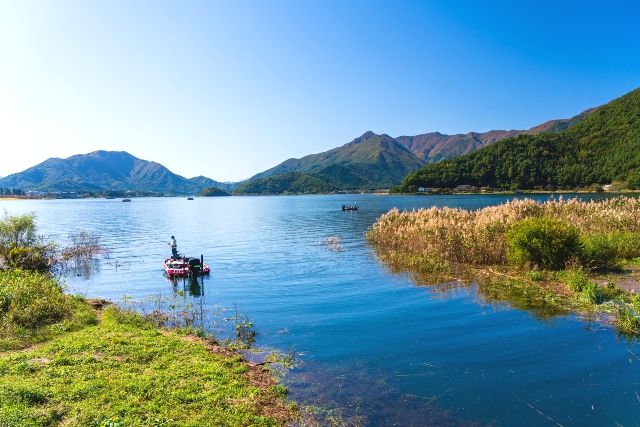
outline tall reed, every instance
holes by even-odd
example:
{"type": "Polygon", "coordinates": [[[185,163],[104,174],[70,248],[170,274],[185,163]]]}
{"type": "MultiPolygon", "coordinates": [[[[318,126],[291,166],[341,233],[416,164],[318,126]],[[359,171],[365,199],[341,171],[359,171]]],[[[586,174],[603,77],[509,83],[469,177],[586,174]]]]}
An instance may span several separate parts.
{"type": "Polygon", "coordinates": [[[503,204],[474,211],[456,208],[438,207],[401,212],[395,208],[380,217],[366,233],[368,240],[383,249],[464,264],[484,265],[507,264],[505,233],[514,222],[528,218],[551,218],[565,222],[578,229],[582,235],[607,234],[622,231],[636,233],[640,233],[640,199],[636,198],[620,197],[598,201],[583,201],[576,199],[559,199],[542,202],[526,199],[513,200],[503,204]]]}

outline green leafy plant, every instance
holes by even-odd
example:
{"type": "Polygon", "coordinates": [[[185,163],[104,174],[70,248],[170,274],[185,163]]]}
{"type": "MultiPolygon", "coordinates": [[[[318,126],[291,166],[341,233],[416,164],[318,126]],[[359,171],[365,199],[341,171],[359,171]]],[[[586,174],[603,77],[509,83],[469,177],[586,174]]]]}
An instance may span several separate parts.
{"type": "Polygon", "coordinates": [[[543,269],[558,270],[564,267],[566,263],[580,253],[580,243],[578,230],[560,221],[544,218],[531,218],[515,222],[506,233],[507,249],[507,257],[515,265],[532,265],[543,269]]]}
{"type": "Polygon", "coordinates": [[[44,272],[49,270],[53,262],[52,253],[52,247],[40,245],[28,247],[15,247],[11,249],[6,253],[5,257],[9,266],[15,268],[26,270],[32,270],[44,272]]]}

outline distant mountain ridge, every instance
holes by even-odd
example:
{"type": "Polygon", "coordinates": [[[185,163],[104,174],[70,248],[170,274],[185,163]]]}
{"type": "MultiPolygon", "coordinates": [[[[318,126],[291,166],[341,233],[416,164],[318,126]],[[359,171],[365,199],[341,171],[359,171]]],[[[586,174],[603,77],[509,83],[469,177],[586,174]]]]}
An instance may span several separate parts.
{"type": "MultiPolygon", "coordinates": [[[[257,188],[261,194],[264,187],[251,185],[256,181],[275,177],[282,174],[298,173],[298,175],[286,175],[285,181],[295,183],[298,189],[302,174],[306,174],[305,182],[313,183],[313,187],[324,188],[334,188],[338,190],[373,189],[389,187],[398,183],[410,172],[426,164],[407,148],[393,138],[386,134],[378,135],[369,130],[359,137],[344,145],[322,153],[308,155],[299,159],[292,158],[270,169],[256,175],[238,187],[235,192],[243,194],[252,193],[257,188]]],[[[267,183],[273,188],[281,188],[280,183],[276,185],[274,181],[261,181],[267,183]]]]}
{"type": "Polygon", "coordinates": [[[411,136],[401,136],[394,138],[427,163],[433,163],[449,159],[475,151],[502,139],[523,135],[532,135],[557,132],[575,126],[597,109],[591,108],[571,118],[551,120],[526,130],[493,130],[481,133],[475,132],[470,132],[463,134],[448,135],[435,132],[411,136]]]}
{"type": "Polygon", "coordinates": [[[108,151],[100,150],[89,153],[75,155],[65,159],[51,158],[22,172],[10,175],[0,180],[0,186],[20,188],[25,191],[58,192],[77,192],[134,191],[167,194],[187,194],[196,193],[207,187],[228,188],[228,184],[222,183],[203,177],[188,179],[174,173],[159,163],[143,160],[123,151],[108,151]]]}
{"type": "Polygon", "coordinates": [[[237,187],[236,194],[261,194],[306,193],[322,189],[321,192],[348,190],[371,190],[387,188],[397,185],[410,173],[428,164],[446,160],[475,151],[503,139],[520,135],[529,135],[555,132],[575,126],[591,114],[596,109],[591,109],[569,119],[552,120],[526,130],[494,130],[482,133],[472,132],[465,134],[448,135],[437,132],[393,138],[385,134],[379,135],[370,131],[342,146],[320,153],[308,155],[298,159],[291,158],[270,169],[255,175],[237,187]]]}
{"type": "Polygon", "coordinates": [[[434,132],[411,136],[401,136],[394,138],[386,134],[376,134],[370,131],[339,147],[320,153],[289,159],[241,183],[223,183],[201,176],[188,179],[174,173],[159,163],[143,160],[123,151],[96,151],[91,153],[75,155],[65,159],[51,158],[22,172],[0,179],[0,187],[19,188],[26,191],[59,192],[90,192],[133,191],[166,194],[195,194],[206,188],[217,188],[238,194],[273,194],[373,190],[389,188],[401,183],[406,176],[428,164],[444,161],[482,149],[499,141],[525,135],[535,135],[561,132],[576,126],[599,109],[595,108],[583,112],[569,119],[552,120],[526,130],[497,130],[451,135],[434,132]]]}
{"type": "Polygon", "coordinates": [[[596,109],[588,110],[575,118],[572,123],[549,122],[545,129],[554,128],[560,131],[520,135],[502,140],[474,152],[442,162],[429,164],[406,177],[399,190],[405,192],[413,192],[421,187],[452,188],[461,185],[507,189],[573,189],[618,182],[631,189],[640,188],[640,89],[636,89],[596,109]]]}

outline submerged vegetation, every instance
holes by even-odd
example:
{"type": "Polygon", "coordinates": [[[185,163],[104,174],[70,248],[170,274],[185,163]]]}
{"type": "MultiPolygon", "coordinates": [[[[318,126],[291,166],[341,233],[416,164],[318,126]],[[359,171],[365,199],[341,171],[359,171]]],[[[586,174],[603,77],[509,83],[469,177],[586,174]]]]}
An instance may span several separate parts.
{"type": "Polygon", "coordinates": [[[595,310],[608,301],[607,310],[617,315],[616,322],[622,332],[633,334],[640,334],[640,295],[622,290],[612,284],[603,284],[595,280],[597,275],[619,268],[624,263],[635,262],[640,254],[640,198],[616,198],[602,201],[552,200],[542,203],[528,199],[511,201],[507,203],[474,211],[444,207],[402,212],[395,209],[380,217],[367,233],[368,240],[375,244],[380,257],[389,264],[427,275],[454,277],[485,276],[478,284],[494,296],[524,285],[535,288],[536,300],[548,300],[549,304],[573,310],[595,310]],[[501,285],[496,287],[496,279],[501,285]]]}

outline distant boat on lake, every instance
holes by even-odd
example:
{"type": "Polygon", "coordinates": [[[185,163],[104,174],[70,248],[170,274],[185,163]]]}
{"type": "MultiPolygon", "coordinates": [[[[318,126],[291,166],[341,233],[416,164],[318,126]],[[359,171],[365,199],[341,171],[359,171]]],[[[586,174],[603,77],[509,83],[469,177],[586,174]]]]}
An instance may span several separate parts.
{"type": "Polygon", "coordinates": [[[194,198],[192,197],[188,197],[187,200],[194,200],[194,198]]]}
{"type": "Polygon", "coordinates": [[[343,205],[342,206],[342,211],[354,211],[358,210],[358,209],[357,205],[354,204],[353,206],[343,205]]]}
{"type": "Polygon", "coordinates": [[[129,198],[126,198],[122,199],[122,202],[131,202],[131,199],[129,198]]]}

